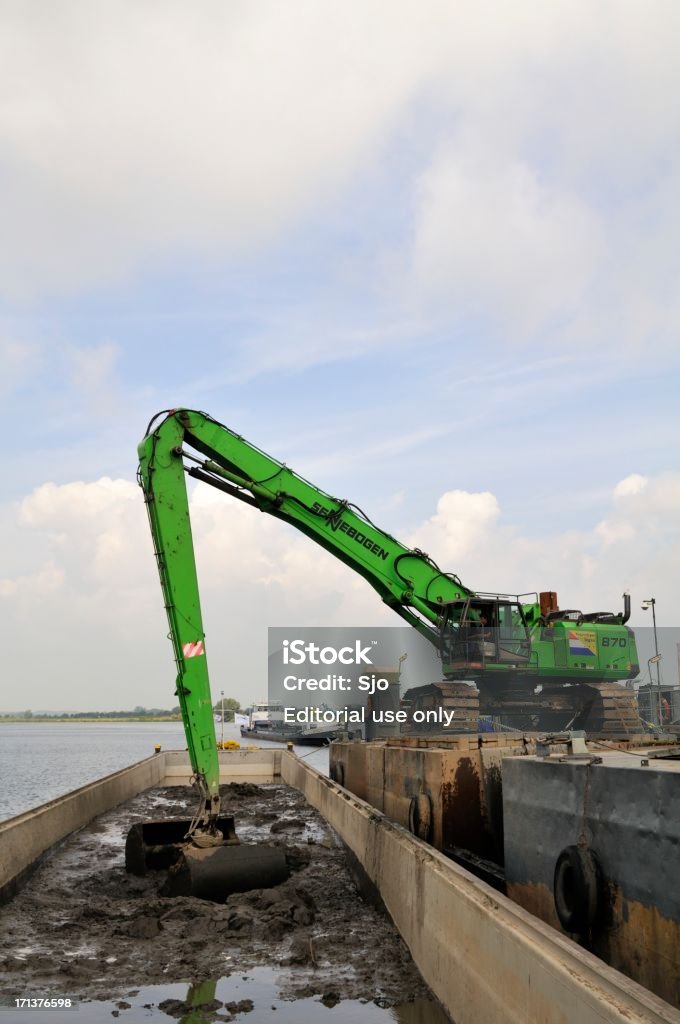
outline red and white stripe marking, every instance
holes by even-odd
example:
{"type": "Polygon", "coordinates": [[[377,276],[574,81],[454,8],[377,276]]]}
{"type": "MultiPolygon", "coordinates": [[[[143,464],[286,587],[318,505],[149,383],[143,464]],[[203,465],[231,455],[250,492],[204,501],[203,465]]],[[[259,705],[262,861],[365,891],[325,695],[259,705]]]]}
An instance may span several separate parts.
{"type": "Polygon", "coordinates": [[[183,652],[185,658],[189,658],[204,655],[204,645],[202,639],[194,642],[185,643],[182,648],[183,652]]]}

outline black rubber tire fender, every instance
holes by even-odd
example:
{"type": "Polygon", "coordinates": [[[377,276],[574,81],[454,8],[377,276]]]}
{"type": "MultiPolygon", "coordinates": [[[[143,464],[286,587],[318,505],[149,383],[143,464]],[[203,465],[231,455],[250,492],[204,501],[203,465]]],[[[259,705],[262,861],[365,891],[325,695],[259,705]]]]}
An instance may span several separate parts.
{"type": "Polygon", "coordinates": [[[432,802],[430,797],[427,793],[422,793],[412,797],[409,807],[408,826],[411,833],[418,838],[426,842],[430,841],[432,829],[432,802]]]}
{"type": "Polygon", "coordinates": [[[329,773],[331,780],[344,787],[345,777],[345,765],[341,762],[335,762],[331,765],[329,773]]]}
{"type": "Polygon", "coordinates": [[[600,909],[602,888],[600,867],[594,852],[587,847],[571,845],[562,850],[555,864],[553,892],[555,907],[558,918],[565,931],[572,934],[582,934],[592,929],[600,909]]]}

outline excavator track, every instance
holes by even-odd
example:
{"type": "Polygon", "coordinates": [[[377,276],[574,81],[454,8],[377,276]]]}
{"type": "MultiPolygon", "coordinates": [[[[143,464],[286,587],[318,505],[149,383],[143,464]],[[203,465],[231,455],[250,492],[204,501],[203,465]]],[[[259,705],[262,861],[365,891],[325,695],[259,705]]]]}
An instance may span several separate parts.
{"type": "Polygon", "coordinates": [[[426,711],[441,707],[450,712],[454,711],[454,718],[451,727],[447,729],[438,724],[416,724],[411,722],[403,731],[413,733],[434,732],[477,733],[480,710],[479,691],[476,686],[464,683],[444,681],[410,689],[403,698],[411,715],[415,710],[426,711]]]}
{"type": "Polygon", "coordinates": [[[586,688],[590,693],[574,727],[584,729],[590,735],[598,734],[604,737],[621,738],[641,733],[643,728],[640,718],[636,695],[633,690],[614,683],[593,683],[586,688]]]}
{"type": "Polygon", "coordinates": [[[561,732],[567,729],[584,730],[592,737],[619,739],[631,737],[644,731],[640,718],[634,691],[616,683],[562,684],[544,685],[537,694],[534,687],[505,687],[499,691],[490,691],[483,683],[480,690],[468,684],[448,681],[443,681],[408,690],[403,699],[411,714],[416,710],[426,711],[439,707],[455,712],[454,722],[447,730],[436,724],[410,724],[404,731],[412,733],[443,731],[455,733],[478,732],[480,715],[494,718],[503,726],[520,730],[561,732]]]}
{"type": "Polygon", "coordinates": [[[566,729],[584,730],[592,737],[626,738],[645,731],[640,720],[635,692],[619,684],[592,681],[592,683],[562,684],[544,684],[537,693],[534,686],[516,686],[490,689],[482,684],[480,698],[480,714],[500,718],[502,725],[528,731],[562,731],[566,729]]]}

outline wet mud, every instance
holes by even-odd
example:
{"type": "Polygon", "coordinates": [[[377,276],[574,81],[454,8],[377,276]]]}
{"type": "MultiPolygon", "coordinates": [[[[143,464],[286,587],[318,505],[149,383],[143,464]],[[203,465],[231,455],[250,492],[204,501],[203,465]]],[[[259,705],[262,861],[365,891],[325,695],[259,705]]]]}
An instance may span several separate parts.
{"type": "MultiPolygon", "coordinates": [[[[222,979],[260,968],[275,968],[281,999],[315,999],[330,1007],[341,1000],[364,1000],[387,1008],[432,999],[390,918],[362,900],[350,875],[342,845],[323,819],[306,804],[301,794],[287,787],[234,784],[222,787],[224,813],[233,814],[241,842],[269,842],[283,847],[291,868],[291,878],[276,887],[231,895],[222,905],[190,897],[171,898],[160,895],[163,873],[129,876],[124,869],[124,842],[129,827],[137,821],[191,816],[195,806],[195,792],[185,787],[152,790],[99,818],[65,842],[44,862],[10,904],[0,909],[0,982],[4,993],[21,995],[28,991],[98,1001],[120,1000],[120,1017],[126,1012],[123,1003],[145,986],[185,983],[195,985],[207,979],[222,979]]],[[[162,1009],[170,1016],[178,1016],[184,1007],[168,1005],[162,1009]]],[[[230,1008],[231,1013],[247,1014],[246,1005],[230,1008]]],[[[226,1018],[215,1006],[216,1020],[226,1018]]]]}

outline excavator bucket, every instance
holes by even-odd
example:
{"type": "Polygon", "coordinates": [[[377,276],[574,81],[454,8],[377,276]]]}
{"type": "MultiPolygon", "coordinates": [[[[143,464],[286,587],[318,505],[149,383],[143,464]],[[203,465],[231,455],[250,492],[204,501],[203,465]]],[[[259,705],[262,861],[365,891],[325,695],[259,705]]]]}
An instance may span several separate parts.
{"type": "MultiPolygon", "coordinates": [[[[134,824],[127,834],[125,853],[126,872],[137,875],[143,875],[150,870],[166,870],[177,861],[187,843],[187,835],[193,823],[187,819],[175,819],[174,820],[152,821],[134,824]]],[[[234,846],[240,844],[235,829],[233,816],[224,815],[217,818],[216,825],[223,836],[225,846],[234,846]]]]}
{"type": "Polygon", "coordinates": [[[125,855],[126,871],[131,874],[144,875],[149,871],[166,870],[168,875],[160,890],[163,896],[192,896],[221,903],[232,893],[273,886],[288,879],[289,869],[284,851],[277,847],[253,844],[241,845],[235,831],[233,815],[217,817],[216,824],[224,839],[219,846],[199,848],[186,838],[192,823],[188,820],[173,820],[138,823],[132,826],[127,835],[125,855]]]}
{"type": "Polygon", "coordinates": [[[222,903],[232,893],[243,892],[256,888],[269,888],[286,880],[290,874],[284,850],[277,847],[253,844],[230,846],[203,849],[188,844],[178,859],[168,872],[166,881],[161,890],[161,895],[174,897],[179,896],[191,896],[222,903]]]}

